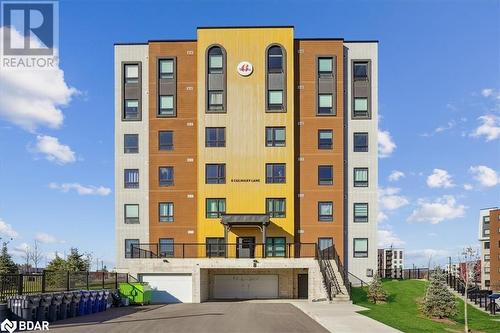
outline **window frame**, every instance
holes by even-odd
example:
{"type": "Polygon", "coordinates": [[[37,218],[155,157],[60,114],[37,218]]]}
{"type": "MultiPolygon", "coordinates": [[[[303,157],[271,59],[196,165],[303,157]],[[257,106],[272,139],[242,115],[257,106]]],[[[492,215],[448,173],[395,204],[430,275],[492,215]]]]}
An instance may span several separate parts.
{"type": "Polygon", "coordinates": [[[265,204],[266,214],[270,216],[268,217],[275,218],[286,218],[286,198],[281,197],[283,198],[266,198],[265,200],[265,204]],[[276,204],[282,201],[283,203],[283,210],[282,212],[277,210],[276,208],[276,204]],[[272,211],[269,211],[269,203],[272,202],[272,211]]]}
{"type": "Polygon", "coordinates": [[[223,90],[208,90],[207,93],[207,109],[206,113],[225,113],[224,98],[225,95],[223,90]],[[214,94],[219,94],[220,92],[222,99],[222,103],[220,104],[212,104],[211,101],[211,95],[214,94]]]}
{"type": "Polygon", "coordinates": [[[369,150],[369,137],[368,132],[354,132],[353,135],[353,152],[368,152],[369,150]],[[360,136],[362,136],[366,138],[366,146],[357,146],[356,143],[356,138],[360,136]]]}
{"type": "Polygon", "coordinates": [[[138,154],[139,152],[139,134],[135,134],[133,133],[131,134],[124,134],[123,141],[124,150],[124,154],[138,154]],[[137,146],[135,147],[128,147],[127,144],[127,137],[134,137],[137,143],[137,146]]]}
{"type": "Polygon", "coordinates": [[[331,56],[321,56],[317,57],[317,72],[318,78],[322,79],[325,78],[333,78],[333,69],[334,65],[333,60],[334,58],[331,56]],[[331,70],[329,71],[321,71],[320,64],[321,60],[330,60],[331,62],[331,70]]]}
{"type": "Polygon", "coordinates": [[[226,147],[226,128],[224,127],[205,127],[205,147],[210,148],[217,148],[226,147]],[[210,130],[214,130],[216,139],[213,141],[209,140],[209,132],[210,130]],[[222,140],[219,140],[219,135],[222,131],[222,140]]]}
{"type": "Polygon", "coordinates": [[[355,60],[357,61],[353,61],[353,66],[352,68],[353,74],[352,73],[353,81],[365,81],[369,79],[369,62],[365,60],[355,60]],[[355,67],[358,65],[364,65],[365,69],[365,75],[363,76],[358,76],[357,77],[355,67]]]}
{"type": "Polygon", "coordinates": [[[285,71],[285,59],[284,50],[282,46],[277,44],[273,44],[269,46],[268,47],[266,51],[266,69],[268,74],[275,74],[284,73],[285,71]],[[271,68],[270,66],[271,62],[270,59],[272,58],[281,58],[281,61],[280,68],[271,68]],[[282,54],[278,55],[271,55],[270,52],[273,48],[278,48],[282,54]]]}
{"type": "Polygon", "coordinates": [[[318,216],[318,222],[333,222],[334,220],[334,208],[333,201],[318,201],[317,210],[318,216]],[[321,212],[321,206],[325,204],[327,204],[331,206],[331,215],[322,215],[321,212]]]}
{"type": "Polygon", "coordinates": [[[174,150],[174,131],[172,130],[160,130],[162,131],[158,131],[158,150],[161,151],[170,151],[174,150]],[[166,145],[161,143],[161,140],[162,134],[170,134],[171,136],[171,143],[166,145]]]}
{"type": "Polygon", "coordinates": [[[158,239],[158,256],[162,258],[171,258],[175,257],[175,242],[174,238],[168,237],[163,237],[158,239]],[[162,244],[162,240],[172,241],[165,244],[162,244]],[[162,245],[166,246],[166,250],[162,252],[162,245]],[[169,250],[171,246],[171,251],[169,251],[169,250]]]}
{"type": "Polygon", "coordinates": [[[159,166],[158,171],[158,186],[161,187],[169,187],[174,186],[174,167],[172,166],[159,166]],[[161,176],[162,172],[161,170],[164,169],[170,169],[171,171],[171,180],[163,180],[162,182],[161,176]]]}
{"type": "Polygon", "coordinates": [[[215,257],[226,257],[226,245],[224,237],[206,237],[205,239],[206,253],[206,257],[210,258],[215,257]],[[213,240],[217,241],[214,243],[209,242],[211,241],[215,241],[213,240]],[[213,250],[213,246],[216,246],[215,250],[213,250]]]}
{"type": "Polygon", "coordinates": [[[175,104],[176,102],[175,95],[158,95],[158,104],[157,117],[162,118],[167,118],[176,117],[176,109],[175,104]],[[162,108],[161,101],[162,101],[162,97],[166,97],[167,98],[171,97],[172,101],[172,107],[170,108],[162,108]]]}
{"type": "Polygon", "coordinates": [[[333,148],[333,130],[331,129],[318,129],[318,149],[321,150],[332,150],[333,148]],[[324,145],[321,144],[321,134],[322,132],[327,133],[327,132],[331,134],[330,144],[328,146],[324,145]]]}
{"type": "Polygon", "coordinates": [[[266,127],[265,128],[265,143],[266,147],[286,147],[286,127],[284,126],[268,126],[266,127]],[[284,135],[284,139],[282,141],[276,139],[276,131],[279,130],[283,130],[284,135]],[[268,132],[269,133],[271,134],[271,138],[269,140],[268,136],[268,132]]]}
{"type": "Polygon", "coordinates": [[[368,223],[369,221],[369,203],[367,202],[357,202],[353,203],[353,222],[356,223],[368,223]],[[366,216],[357,216],[356,213],[356,206],[358,206],[361,205],[366,206],[366,216]]]}
{"type": "Polygon", "coordinates": [[[369,239],[367,238],[353,238],[353,257],[356,258],[368,258],[369,248],[369,239]],[[366,251],[357,251],[356,248],[356,241],[366,241],[366,251]]]}
{"type": "Polygon", "coordinates": [[[333,173],[334,175],[333,165],[318,165],[318,172],[317,176],[318,180],[318,185],[321,186],[328,186],[333,185],[333,173]],[[321,176],[321,169],[326,169],[328,168],[330,170],[331,178],[322,179],[321,176]]]}
{"type": "Polygon", "coordinates": [[[206,198],[205,201],[205,218],[210,219],[214,219],[221,218],[221,216],[226,214],[226,207],[227,209],[226,202],[226,198],[206,198]],[[217,211],[210,211],[210,213],[208,209],[209,205],[209,201],[216,201],[217,207],[217,211]],[[224,206],[224,211],[220,211],[220,206],[222,202],[224,206]]]}
{"type": "Polygon", "coordinates": [[[266,237],[265,250],[265,256],[268,257],[279,257],[283,258],[286,257],[287,249],[287,242],[286,237],[280,236],[274,236],[270,237],[266,237]],[[283,247],[282,251],[277,251],[277,246],[283,246],[283,247]],[[276,240],[285,241],[281,244],[276,244],[276,240]],[[271,249],[271,251],[268,250],[271,249]]]}
{"type": "Polygon", "coordinates": [[[140,222],[140,208],[139,204],[124,204],[124,223],[127,224],[139,224],[140,222]],[[137,217],[128,217],[127,214],[127,207],[129,206],[137,206],[137,217]]]}
{"type": "Polygon", "coordinates": [[[140,240],[138,239],[124,239],[124,257],[127,259],[132,258],[136,258],[135,254],[134,256],[133,254],[134,252],[132,246],[135,242],[136,245],[140,245],[140,240]],[[130,246],[127,246],[128,241],[132,243],[128,244],[130,246]]]}
{"type": "Polygon", "coordinates": [[[225,184],[226,182],[226,164],[224,163],[208,163],[206,164],[205,165],[205,184],[225,184]],[[216,171],[217,175],[215,178],[211,177],[209,179],[208,174],[208,168],[211,167],[215,167],[213,166],[217,167],[216,171]],[[220,170],[222,170],[223,175],[221,177],[220,173],[221,174],[220,170]],[[211,179],[209,180],[215,179],[215,182],[211,181],[208,180],[211,179]]]}
{"type": "Polygon", "coordinates": [[[266,163],[265,168],[266,185],[267,184],[286,184],[286,163],[266,163]],[[275,168],[283,165],[284,169],[284,175],[282,176],[274,176],[275,172],[275,168]],[[269,165],[271,168],[271,175],[268,175],[268,169],[269,165]]]}
{"type": "Polygon", "coordinates": [[[316,115],[319,116],[335,116],[336,114],[334,109],[334,105],[333,101],[334,95],[333,93],[318,93],[317,96],[317,104],[316,115]],[[320,101],[322,96],[330,96],[331,98],[330,105],[332,106],[328,107],[322,107],[320,101]],[[329,112],[324,112],[320,111],[323,109],[329,109],[329,112]]]}
{"type": "Polygon", "coordinates": [[[138,189],[140,185],[140,175],[138,167],[133,169],[124,169],[124,189],[138,189]],[[131,177],[126,177],[131,173],[135,173],[137,176],[137,181],[135,182],[130,182],[127,180],[131,177]]]}
{"type": "Polygon", "coordinates": [[[158,58],[158,79],[161,80],[175,80],[176,76],[176,63],[175,58],[170,57],[166,57],[164,58],[158,58]],[[172,68],[171,77],[169,76],[161,76],[164,74],[171,74],[169,73],[164,73],[162,72],[162,68],[161,64],[165,61],[171,61],[172,63],[172,68]]]}
{"type": "Polygon", "coordinates": [[[141,71],[140,64],[137,62],[125,62],[127,63],[123,63],[123,83],[126,84],[139,84],[140,82],[141,71]],[[136,66],[137,68],[137,77],[132,78],[132,80],[129,80],[129,78],[127,75],[127,67],[131,67],[132,66],[136,66]]]}
{"type": "Polygon", "coordinates": [[[270,112],[282,112],[284,109],[284,90],[282,89],[268,89],[267,92],[267,111],[270,112]],[[277,93],[280,92],[281,94],[281,103],[271,103],[271,94],[273,93],[277,93]]]}
{"type": "Polygon", "coordinates": [[[369,187],[369,168],[367,167],[357,167],[353,168],[353,187],[369,187]],[[364,171],[362,170],[366,170],[366,181],[362,181],[356,180],[356,171],[364,171]]]}
{"type": "Polygon", "coordinates": [[[174,203],[170,201],[171,202],[159,202],[158,205],[158,222],[161,223],[170,223],[174,222],[174,203]],[[167,212],[171,212],[171,215],[162,215],[162,205],[166,205],[171,207],[172,208],[167,208],[167,212]]]}
{"type": "Polygon", "coordinates": [[[141,111],[140,113],[141,106],[140,99],[136,98],[132,99],[133,98],[128,98],[123,100],[123,109],[122,120],[127,121],[140,121],[141,119],[141,111]],[[137,113],[136,111],[137,116],[134,118],[128,116],[126,115],[130,113],[128,112],[127,111],[128,107],[127,106],[127,102],[133,102],[131,101],[136,101],[137,103],[137,113]]]}

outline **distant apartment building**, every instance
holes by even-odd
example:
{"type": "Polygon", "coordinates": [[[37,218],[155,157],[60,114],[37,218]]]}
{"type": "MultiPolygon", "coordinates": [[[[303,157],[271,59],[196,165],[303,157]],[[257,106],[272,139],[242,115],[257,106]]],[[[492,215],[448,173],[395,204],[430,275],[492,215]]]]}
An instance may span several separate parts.
{"type": "Polygon", "coordinates": [[[341,287],[335,293],[344,294],[348,272],[360,279],[370,281],[377,267],[377,199],[378,167],[377,154],[378,92],[377,41],[347,41],[340,38],[295,38],[293,27],[211,27],[197,29],[197,40],[153,40],[143,43],[115,43],[115,193],[117,270],[133,274],[155,287],[157,302],[199,302],[209,299],[240,298],[325,298],[325,285],[330,285],[335,278],[341,287]],[[331,261],[335,268],[335,277],[323,270],[319,259],[331,261]]]}
{"type": "Polygon", "coordinates": [[[404,248],[396,248],[390,247],[388,248],[378,249],[378,272],[380,276],[387,278],[395,278],[400,276],[401,272],[404,268],[404,248]]]}
{"type": "Polygon", "coordinates": [[[492,208],[480,209],[479,220],[479,238],[481,250],[481,287],[484,289],[489,289],[495,291],[500,291],[500,209],[496,207],[492,208]]]}

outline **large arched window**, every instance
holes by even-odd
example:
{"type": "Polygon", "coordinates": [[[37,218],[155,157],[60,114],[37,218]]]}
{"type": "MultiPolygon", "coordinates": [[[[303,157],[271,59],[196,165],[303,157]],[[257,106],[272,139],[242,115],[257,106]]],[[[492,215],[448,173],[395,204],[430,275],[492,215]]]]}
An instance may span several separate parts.
{"type": "Polygon", "coordinates": [[[271,44],[266,50],[266,97],[267,95],[266,108],[266,112],[286,112],[286,69],[285,52],[283,47],[276,44],[271,44]]]}
{"type": "Polygon", "coordinates": [[[277,45],[276,45],[269,47],[267,56],[268,58],[267,62],[268,64],[268,72],[271,73],[279,73],[283,72],[283,55],[282,48],[277,45]]]}
{"type": "Polygon", "coordinates": [[[213,112],[217,113],[221,112],[225,112],[226,96],[226,53],[222,46],[215,45],[208,48],[207,53],[206,65],[207,69],[207,78],[206,82],[207,88],[206,92],[207,98],[207,112],[213,112]]]}

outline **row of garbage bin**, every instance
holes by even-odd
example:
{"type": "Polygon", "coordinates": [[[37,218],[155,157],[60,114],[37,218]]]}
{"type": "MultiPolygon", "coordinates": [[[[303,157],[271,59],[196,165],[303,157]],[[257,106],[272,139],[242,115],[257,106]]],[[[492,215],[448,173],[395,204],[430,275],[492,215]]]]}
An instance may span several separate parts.
{"type": "Polygon", "coordinates": [[[32,321],[47,321],[51,322],[68,318],[90,314],[107,310],[111,305],[112,299],[108,290],[99,290],[91,291],[84,290],[80,291],[76,291],[56,293],[25,295],[12,296],[7,299],[7,305],[11,312],[13,320],[32,321]]]}

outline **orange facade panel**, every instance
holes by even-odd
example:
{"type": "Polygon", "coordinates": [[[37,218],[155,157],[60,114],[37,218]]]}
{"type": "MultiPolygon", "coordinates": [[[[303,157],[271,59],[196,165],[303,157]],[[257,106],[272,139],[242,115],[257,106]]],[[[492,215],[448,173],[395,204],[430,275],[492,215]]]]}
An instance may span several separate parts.
{"type": "Polygon", "coordinates": [[[173,238],[176,243],[183,243],[196,242],[196,214],[197,170],[196,166],[197,158],[197,134],[196,127],[197,99],[196,58],[196,42],[151,42],[149,46],[149,135],[150,142],[149,151],[149,170],[150,176],[149,183],[150,187],[149,194],[150,222],[150,243],[157,243],[160,238],[173,238]],[[166,118],[158,117],[159,89],[159,61],[162,57],[175,59],[175,94],[176,98],[175,107],[176,113],[175,117],[166,118]],[[173,185],[165,187],[159,185],[159,167],[173,167],[174,173],[173,185]],[[174,220],[170,222],[160,222],[159,213],[159,203],[173,203],[174,215],[174,220]],[[159,131],[173,131],[173,150],[159,150],[159,131]]]}

